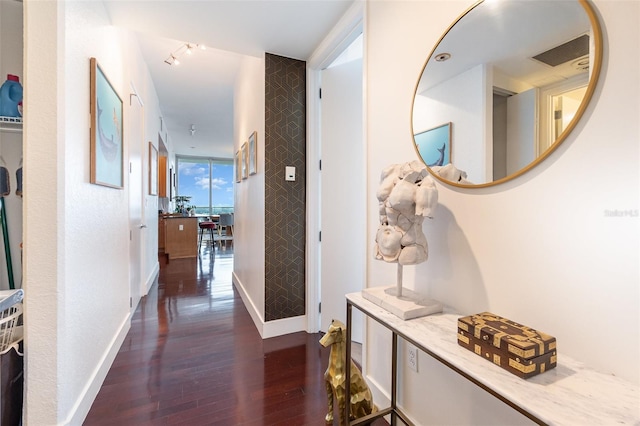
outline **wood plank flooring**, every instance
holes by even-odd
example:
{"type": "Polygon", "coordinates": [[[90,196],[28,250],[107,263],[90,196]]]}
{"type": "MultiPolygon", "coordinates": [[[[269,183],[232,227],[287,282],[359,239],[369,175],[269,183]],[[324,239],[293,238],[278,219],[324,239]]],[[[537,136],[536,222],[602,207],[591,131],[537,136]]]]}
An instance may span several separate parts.
{"type": "MultiPolygon", "coordinates": [[[[210,248],[203,249],[197,259],[174,259],[168,264],[162,255],[160,274],[150,293],[142,300],[133,317],[131,328],[84,423],[90,425],[324,425],[327,403],[323,375],[327,365],[329,350],[319,345],[320,334],[298,333],[262,340],[241,299],[232,285],[233,255],[231,250],[211,252],[210,248]]],[[[387,425],[383,420],[378,420],[375,425],[387,425]]]]}

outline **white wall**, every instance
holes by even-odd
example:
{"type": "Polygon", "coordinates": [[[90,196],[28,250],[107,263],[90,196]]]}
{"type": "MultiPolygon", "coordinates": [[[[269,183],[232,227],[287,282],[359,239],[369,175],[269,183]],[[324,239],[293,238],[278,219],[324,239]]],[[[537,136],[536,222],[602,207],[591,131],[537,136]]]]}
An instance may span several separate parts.
{"type": "Polygon", "coordinates": [[[485,158],[486,142],[483,131],[485,127],[487,114],[491,117],[491,111],[486,111],[487,81],[487,74],[484,66],[479,65],[425,91],[422,95],[416,97],[413,113],[413,133],[419,133],[452,122],[452,163],[458,168],[467,172],[468,178],[471,182],[486,182],[487,178],[486,162],[481,160],[485,158]]]}
{"type": "MultiPolygon", "coordinates": [[[[133,35],[112,27],[101,2],[25,2],[25,85],[28,89],[25,104],[25,187],[24,212],[25,218],[26,366],[25,423],[34,425],[55,424],[81,424],[129,328],[129,269],[128,176],[125,172],[125,190],[89,184],[89,57],[96,57],[108,78],[117,89],[128,111],[130,80],[147,96],[147,113],[157,113],[155,94],[145,66],[141,64],[133,35]]],[[[149,140],[157,141],[157,132],[147,118],[149,140]]],[[[145,250],[157,250],[153,238],[148,239],[145,250]]],[[[153,200],[147,200],[149,211],[154,212],[153,200]]],[[[155,265],[148,263],[143,278],[155,265]]],[[[143,164],[147,162],[147,153],[143,151],[143,164]]]]}
{"type": "Polygon", "coordinates": [[[234,185],[235,194],[234,217],[234,264],[233,281],[238,289],[260,334],[263,335],[265,306],[265,177],[264,171],[265,120],[265,57],[259,58],[245,56],[242,61],[241,70],[237,77],[234,104],[234,152],[237,152],[253,131],[257,131],[257,173],[234,185]]]}
{"type": "MultiPolygon", "coordinates": [[[[435,218],[424,225],[430,248],[430,260],[414,268],[405,268],[405,285],[440,300],[465,314],[489,310],[557,336],[561,353],[580,360],[597,369],[639,383],[640,334],[639,219],[639,118],[640,32],[640,2],[595,1],[595,6],[604,23],[605,51],[602,75],[592,102],[582,120],[560,148],[535,169],[513,181],[494,188],[458,189],[438,184],[440,202],[435,218]],[[610,217],[608,211],[630,211],[636,216],[610,217]]],[[[427,1],[405,2],[368,2],[367,46],[369,165],[369,194],[375,194],[380,169],[392,163],[416,159],[408,124],[414,87],[426,57],[442,33],[472,2],[427,1]]],[[[428,361],[426,354],[420,354],[420,374],[404,371],[403,403],[420,424],[517,424],[526,419],[440,366],[428,361]]],[[[381,349],[391,340],[372,326],[368,331],[366,371],[371,381],[388,393],[388,354],[381,349]]],[[[373,252],[368,253],[368,286],[382,285],[394,278],[395,267],[373,260],[373,252]]],[[[372,195],[369,202],[368,247],[372,247],[377,223],[377,203],[372,195]]]]}

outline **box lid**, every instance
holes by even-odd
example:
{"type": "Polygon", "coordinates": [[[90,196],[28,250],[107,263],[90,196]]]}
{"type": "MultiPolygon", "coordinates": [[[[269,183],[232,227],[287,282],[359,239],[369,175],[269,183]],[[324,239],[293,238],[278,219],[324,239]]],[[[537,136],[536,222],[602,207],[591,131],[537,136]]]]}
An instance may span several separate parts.
{"type": "Polygon", "coordinates": [[[489,312],[483,312],[478,314],[462,317],[458,319],[458,328],[472,334],[476,339],[480,339],[497,348],[526,359],[545,354],[556,349],[556,338],[547,334],[499,316],[489,312]]]}

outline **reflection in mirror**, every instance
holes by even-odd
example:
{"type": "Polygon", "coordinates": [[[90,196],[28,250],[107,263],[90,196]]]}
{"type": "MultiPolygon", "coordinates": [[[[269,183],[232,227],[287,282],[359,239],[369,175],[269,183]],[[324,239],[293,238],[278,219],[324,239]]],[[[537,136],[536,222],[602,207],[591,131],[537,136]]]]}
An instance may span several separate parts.
{"type": "Polygon", "coordinates": [[[525,172],[543,159],[565,139],[580,118],[594,90],[600,67],[602,52],[602,40],[599,24],[590,4],[582,0],[559,1],[535,0],[522,1],[500,0],[486,0],[475,5],[453,24],[433,49],[417,85],[412,114],[412,124],[416,151],[434,175],[442,180],[462,186],[487,186],[506,181],[525,172]],[[425,157],[439,154],[433,152],[425,153],[421,146],[424,137],[445,123],[449,125],[449,154],[452,165],[442,170],[447,164],[435,164],[425,157]]]}

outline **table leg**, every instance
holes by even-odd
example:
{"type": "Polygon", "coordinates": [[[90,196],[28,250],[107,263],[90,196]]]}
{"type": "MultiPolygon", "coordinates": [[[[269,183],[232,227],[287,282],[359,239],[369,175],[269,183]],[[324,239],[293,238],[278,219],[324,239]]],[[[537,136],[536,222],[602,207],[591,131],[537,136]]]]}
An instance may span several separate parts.
{"type": "Polygon", "coordinates": [[[391,406],[392,410],[391,419],[391,425],[394,426],[397,424],[397,417],[396,413],[397,407],[397,366],[398,339],[397,333],[393,332],[392,331],[392,355],[391,378],[391,406]]]}
{"type": "Polygon", "coordinates": [[[346,400],[344,417],[347,425],[349,425],[350,421],[350,392],[351,348],[351,342],[352,310],[352,305],[347,301],[347,307],[346,318],[347,324],[345,348],[345,395],[346,400]]]}

